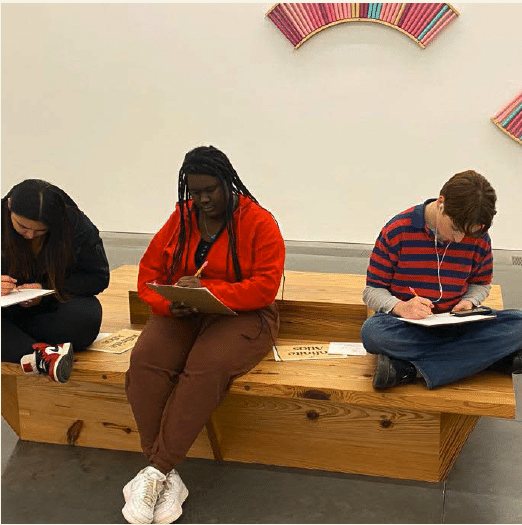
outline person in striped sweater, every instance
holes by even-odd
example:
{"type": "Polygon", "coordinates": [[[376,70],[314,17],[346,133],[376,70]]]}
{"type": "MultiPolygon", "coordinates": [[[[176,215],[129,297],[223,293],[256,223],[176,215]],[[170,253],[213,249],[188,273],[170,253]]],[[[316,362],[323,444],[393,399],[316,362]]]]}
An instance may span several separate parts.
{"type": "Polygon", "coordinates": [[[378,356],[373,381],[374,388],[381,389],[416,381],[417,377],[423,377],[429,389],[462,379],[489,367],[508,373],[522,373],[522,311],[513,309],[494,312],[497,318],[482,322],[432,327],[420,326],[402,321],[399,317],[410,319],[423,319],[435,313],[466,311],[480,305],[488,296],[493,273],[493,261],[490,238],[488,232],[495,214],[496,193],[486,178],[471,169],[453,176],[444,184],[437,199],[429,199],[400,213],[391,219],[380,232],[370,258],[363,298],[366,305],[377,313],[366,320],[361,330],[361,339],[367,351],[378,356]]]}

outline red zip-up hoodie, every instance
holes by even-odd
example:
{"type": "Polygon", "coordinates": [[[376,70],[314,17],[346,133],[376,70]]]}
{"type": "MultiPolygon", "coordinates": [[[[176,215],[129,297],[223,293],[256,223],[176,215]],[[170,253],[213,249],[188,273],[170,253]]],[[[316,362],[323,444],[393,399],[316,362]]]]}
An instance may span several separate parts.
{"type": "MultiPolygon", "coordinates": [[[[218,237],[210,249],[206,258],[208,262],[201,275],[201,285],[207,288],[228,307],[236,311],[244,311],[260,309],[273,303],[277,294],[284,266],[285,254],[285,247],[278,225],[270,213],[248,198],[240,195],[238,204],[233,215],[236,237],[236,248],[242,275],[242,281],[237,283],[231,257],[228,253],[229,236],[226,228],[218,237]]],[[[183,275],[194,275],[197,270],[194,259],[196,248],[202,236],[198,228],[195,211],[185,213],[192,213],[192,231],[189,239],[189,228],[186,222],[186,234],[185,249],[179,266],[169,283],[170,269],[179,233],[180,217],[179,205],[165,224],[153,238],[140,262],[138,280],[138,296],[152,306],[153,314],[170,317],[169,301],[146,286],[150,282],[161,284],[175,284],[183,275]],[[185,258],[188,245],[188,266],[185,274],[185,258]]],[[[188,201],[188,209],[194,208],[192,201],[188,201]]]]}

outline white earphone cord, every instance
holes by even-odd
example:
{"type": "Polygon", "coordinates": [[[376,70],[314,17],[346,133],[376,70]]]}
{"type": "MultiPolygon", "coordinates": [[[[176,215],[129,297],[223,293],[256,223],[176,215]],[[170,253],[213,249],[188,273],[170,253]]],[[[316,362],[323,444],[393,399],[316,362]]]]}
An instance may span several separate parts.
{"type": "MultiPolygon", "coordinates": [[[[448,248],[451,243],[451,240],[447,245],[443,254],[442,259],[439,260],[439,257],[437,245],[438,223],[438,213],[436,216],[436,227],[435,232],[434,245],[437,261],[437,272],[439,287],[440,295],[438,299],[431,302],[439,302],[442,298],[443,294],[443,290],[441,282],[440,273],[441,266],[445,256],[448,248]]],[[[439,213],[443,210],[443,205],[439,205],[439,213]]]]}

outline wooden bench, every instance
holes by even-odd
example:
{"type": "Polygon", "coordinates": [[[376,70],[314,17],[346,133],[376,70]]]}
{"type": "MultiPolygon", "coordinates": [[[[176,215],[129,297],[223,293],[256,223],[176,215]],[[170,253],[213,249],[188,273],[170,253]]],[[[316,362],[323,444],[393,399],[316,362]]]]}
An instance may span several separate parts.
{"type": "MultiPolygon", "coordinates": [[[[485,372],[441,388],[429,390],[421,383],[401,386],[387,391],[375,391],[371,385],[376,356],[370,355],[331,360],[276,362],[271,352],[260,364],[232,384],[230,391],[190,450],[189,456],[429,481],[443,481],[480,416],[515,418],[515,398],[511,376],[485,372]]],[[[45,377],[24,376],[18,364],[2,363],[2,414],[21,439],[41,442],[70,444],[111,449],[140,451],[139,437],[134,419],[124,391],[124,378],[131,352],[118,355],[87,351],[76,353],[74,369],[69,382],[63,385],[51,382],[45,377]]],[[[360,275],[287,272],[278,296],[282,324],[277,344],[291,344],[307,342],[358,341],[360,328],[368,314],[361,297],[366,277],[360,275]]],[[[148,315],[148,307],[136,297],[137,266],[123,266],[111,272],[111,285],[100,297],[104,310],[102,332],[111,332],[123,328],[141,328],[148,315]]],[[[500,287],[494,285],[487,304],[495,308],[503,308],[500,287]]]]}

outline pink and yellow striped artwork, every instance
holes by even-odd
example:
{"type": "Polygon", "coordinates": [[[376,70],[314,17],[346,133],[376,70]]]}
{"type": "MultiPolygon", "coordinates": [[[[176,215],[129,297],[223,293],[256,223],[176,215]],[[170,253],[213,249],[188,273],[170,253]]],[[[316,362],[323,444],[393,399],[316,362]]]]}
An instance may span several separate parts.
{"type": "Polygon", "coordinates": [[[497,113],[491,120],[498,128],[520,144],[522,144],[522,90],[517,96],[497,113]]]}
{"type": "Polygon", "coordinates": [[[424,48],[452,21],[460,14],[454,7],[446,3],[278,3],[273,6],[266,15],[292,44],[296,50],[307,40],[320,31],[334,25],[346,22],[363,21],[378,23],[391,27],[405,34],[424,48]]]}

